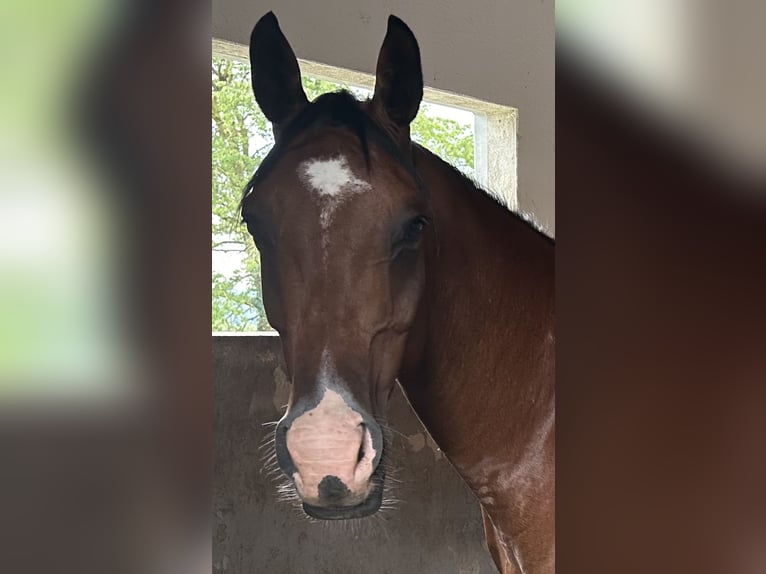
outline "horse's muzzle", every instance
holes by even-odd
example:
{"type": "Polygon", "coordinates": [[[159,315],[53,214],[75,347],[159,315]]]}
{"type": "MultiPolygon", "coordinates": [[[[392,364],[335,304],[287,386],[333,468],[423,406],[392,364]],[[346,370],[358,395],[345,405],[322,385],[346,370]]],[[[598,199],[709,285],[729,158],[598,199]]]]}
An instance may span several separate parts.
{"type": "Polygon", "coordinates": [[[382,503],[384,475],[381,472],[379,479],[376,479],[376,483],[369,495],[364,501],[357,505],[348,507],[338,506],[316,506],[303,502],[303,511],[309,516],[316,519],[327,520],[341,520],[358,518],[362,518],[373,514],[378,511],[382,503]]]}
{"type": "Polygon", "coordinates": [[[327,389],[322,397],[310,401],[301,401],[291,408],[276,428],[275,444],[277,460],[282,470],[294,483],[307,514],[316,518],[329,519],[354,518],[371,514],[379,509],[382,497],[382,474],[378,468],[383,448],[382,430],[377,422],[350,397],[332,389],[327,389]]]}

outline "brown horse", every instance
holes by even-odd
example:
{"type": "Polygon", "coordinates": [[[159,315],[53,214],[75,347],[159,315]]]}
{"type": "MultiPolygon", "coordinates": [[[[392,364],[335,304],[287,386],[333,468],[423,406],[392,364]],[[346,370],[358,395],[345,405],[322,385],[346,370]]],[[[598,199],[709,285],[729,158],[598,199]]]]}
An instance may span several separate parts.
{"type": "Polygon", "coordinates": [[[288,408],[275,431],[276,460],[296,490],[308,516],[321,519],[359,518],[375,513],[381,505],[386,443],[381,423],[397,378],[425,427],[481,502],[488,546],[501,572],[540,573],[554,570],[554,242],[512,213],[435,155],[411,142],[409,128],[422,100],[423,82],[418,44],[404,22],[391,15],[377,65],[374,97],[361,103],[346,92],[326,94],[309,103],[302,89],[298,63],[272,12],[259,20],[251,35],[250,51],[254,96],[275,130],[275,145],[254,175],[242,200],[242,215],[261,253],[264,303],[269,321],[280,334],[286,366],[292,385],[288,408]]]}

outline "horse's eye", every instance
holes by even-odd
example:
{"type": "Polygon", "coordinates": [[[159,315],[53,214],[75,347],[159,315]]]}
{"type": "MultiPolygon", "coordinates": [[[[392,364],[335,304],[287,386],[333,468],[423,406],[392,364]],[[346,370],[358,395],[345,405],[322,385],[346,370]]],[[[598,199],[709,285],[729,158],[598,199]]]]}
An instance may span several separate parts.
{"type": "Polygon", "coordinates": [[[404,241],[409,244],[414,244],[419,241],[428,222],[427,217],[419,216],[408,223],[404,235],[404,241]]]}

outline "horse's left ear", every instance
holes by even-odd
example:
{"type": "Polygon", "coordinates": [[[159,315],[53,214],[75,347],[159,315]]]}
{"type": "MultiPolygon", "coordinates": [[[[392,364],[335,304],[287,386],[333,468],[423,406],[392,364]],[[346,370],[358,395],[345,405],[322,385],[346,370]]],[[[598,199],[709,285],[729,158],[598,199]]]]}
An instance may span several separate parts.
{"type": "Polygon", "coordinates": [[[309,103],[302,87],[299,65],[293,51],[281,30],[277,19],[273,12],[269,12],[258,21],[251,34],[250,45],[250,56],[253,91],[257,102],[267,119],[272,122],[275,132],[279,131],[279,126],[309,103]]]}
{"type": "Polygon", "coordinates": [[[419,47],[414,35],[407,25],[394,15],[389,16],[387,32],[378,57],[375,88],[372,104],[375,111],[399,128],[406,128],[417,114],[423,94],[423,79],[419,47]]]}

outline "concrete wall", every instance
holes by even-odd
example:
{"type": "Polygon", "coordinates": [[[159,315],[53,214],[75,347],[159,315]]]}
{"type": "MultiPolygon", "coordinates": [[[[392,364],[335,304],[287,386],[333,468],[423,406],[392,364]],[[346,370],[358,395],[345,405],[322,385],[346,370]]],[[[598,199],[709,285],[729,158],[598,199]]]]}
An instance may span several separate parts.
{"type": "Polygon", "coordinates": [[[310,522],[289,504],[275,501],[275,487],[262,472],[261,453],[257,450],[269,428],[262,424],[279,419],[290,389],[281,365],[281,349],[277,336],[218,336],[213,338],[214,539],[213,574],[320,574],[364,573],[369,574],[479,574],[496,572],[484,543],[481,519],[477,501],[424,431],[401,394],[397,392],[393,400],[389,418],[391,426],[400,433],[394,435],[391,452],[394,465],[398,467],[396,497],[401,500],[398,508],[364,519],[338,523],[310,522]]]}
{"type": "Polygon", "coordinates": [[[518,109],[518,198],[520,208],[533,214],[552,234],[555,230],[554,190],[554,1],[477,0],[470,2],[455,0],[324,0],[313,2],[302,0],[281,0],[277,4],[258,0],[219,0],[213,3],[213,37],[246,45],[253,25],[266,11],[273,10],[298,57],[367,73],[373,73],[389,14],[393,13],[402,18],[413,30],[420,44],[426,84],[431,87],[469,96],[518,109]]]}

